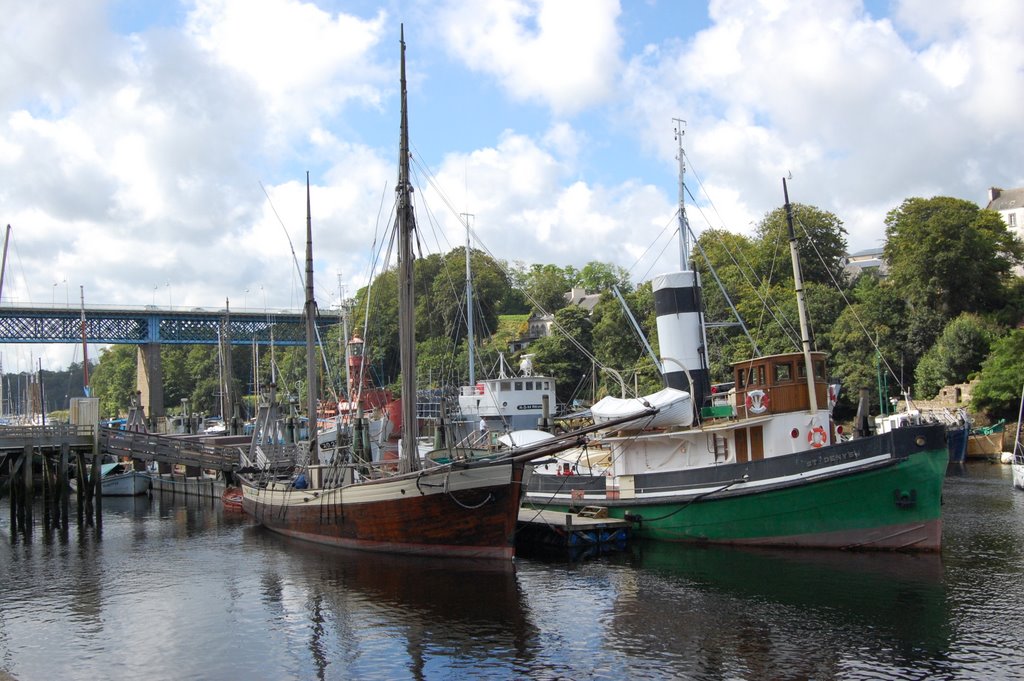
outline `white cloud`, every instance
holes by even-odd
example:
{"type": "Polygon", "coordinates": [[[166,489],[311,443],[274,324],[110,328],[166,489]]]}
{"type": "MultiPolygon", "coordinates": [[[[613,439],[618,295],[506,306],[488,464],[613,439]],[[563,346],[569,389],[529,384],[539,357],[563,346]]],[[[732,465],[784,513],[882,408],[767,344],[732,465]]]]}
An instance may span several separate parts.
{"type": "MultiPolygon", "coordinates": [[[[1008,100],[1021,101],[1023,76],[1019,38],[1011,38],[1020,8],[984,3],[902,3],[898,13],[901,30],[912,24],[919,29],[919,41],[909,44],[889,19],[869,17],[857,0],[826,4],[805,0],[783,3],[742,0],[721,0],[710,3],[711,26],[688,42],[654,46],[631,60],[623,80],[631,106],[622,116],[646,121],[645,144],[666,158],[671,149],[664,143],[666,111],[674,111],[689,119],[688,137],[689,153],[711,183],[740,188],[749,205],[768,208],[781,204],[777,178],[789,170],[799,178],[800,201],[835,210],[840,206],[897,205],[903,198],[935,191],[981,202],[983,188],[965,181],[977,177],[977,156],[985,157],[993,178],[1022,172],[1010,170],[1007,155],[997,153],[993,143],[1022,138],[1024,124],[1008,100]],[[992,51],[1005,59],[996,79],[992,51]]],[[[879,211],[867,210],[851,221],[851,245],[875,242],[883,227],[881,223],[865,224],[862,217],[879,211]]]]}
{"type": "Polygon", "coordinates": [[[575,113],[611,96],[613,80],[619,68],[618,52],[622,44],[615,23],[620,11],[618,0],[499,0],[488,2],[473,0],[450,0],[440,12],[438,21],[449,49],[472,70],[495,76],[513,99],[525,101],[539,100],[558,114],[575,113]]]}
{"type": "MultiPolygon", "coordinates": [[[[908,196],[950,195],[981,202],[989,185],[1024,186],[1024,175],[1014,151],[1024,145],[1024,60],[1018,35],[1024,3],[903,0],[886,16],[871,16],[859,1],[712,0],[706,29],[677,37],[663,25],[653,33],[637,17],[655,15],[667,5],[622,5],[612,0],[452,0],[409,5],[423,45],[442,44],[457,64],[418,50],[410,64],[419,84],[466,78],[458,88],[431,87],[430,95],[484,90],[482,101],[449,103],[468,112],[457,126],[432,111],[447,148],[435,143],[418,162],[437,169],[436,187],[422,187],[417,199],[425,239],[444,251],[465,241],[454,212],[474,213],[474,228],[494,254],[505,259],[580,266],[591,260],[613,261],[642,276],[674,227],[676,152],[671,118],[685,118],[688,186],[711,197],[690,208],[691,224],[744,230],[781,202],[780,177],[792,171],[791,198],[833,211],[847,223],[852,250],[879,244],[886,212],[908,196]]],[[[390,210],[395,178],[397,17],[374,7],[361,16],[299,0],[196,0],[183,3],[180,23],[140,21],[133,35],[115,34],[105,3],[1,2],[4,21],[0,28],[0,225],[12,223],[15,242],[3,300],[50,302],[56,280],[85,285],[87,302],[138,304],[167,298],[177,305],[250,305],[266,296],[270,307],[284,307],[302,301],[287,240],[259,184],[263,182],[301,257],[305,209],[302,169],[311,169],[317,289],[333,292],[339,270],[350,288],[366,281],[370,249],[390,210]]]]}

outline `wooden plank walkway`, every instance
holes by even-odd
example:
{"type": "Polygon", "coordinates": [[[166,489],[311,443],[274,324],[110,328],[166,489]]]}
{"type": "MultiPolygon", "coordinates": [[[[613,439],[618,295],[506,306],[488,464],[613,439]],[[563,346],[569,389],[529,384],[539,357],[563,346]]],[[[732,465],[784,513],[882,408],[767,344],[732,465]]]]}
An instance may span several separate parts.
{"type": "Polygon", "coordinates": [[[239,446],[216,446],[190,438],[109,429],[103,428],[100,432],[100,445],[102,450],[121,457],[172,464],[179,464],[201,468],[228,471],[237,466],[240,460],[239,446]]]}

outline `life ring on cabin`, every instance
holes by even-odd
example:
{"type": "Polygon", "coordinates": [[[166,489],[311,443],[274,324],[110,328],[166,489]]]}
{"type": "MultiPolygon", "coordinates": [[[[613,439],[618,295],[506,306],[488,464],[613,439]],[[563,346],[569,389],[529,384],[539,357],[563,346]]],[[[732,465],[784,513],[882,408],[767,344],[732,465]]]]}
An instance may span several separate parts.
{"type": "Polygon", "coordinates": [[[748,411],[755,414],[761,414],[767,411],[770,403],[769,395],[764,390],[757,389],[748,392],[745,399],[745,404],[748,411]]]}
{"type": "Polygon", "coordinates": [[[824,428],[820,426],[816,426],[809,431],[807,437],[810,447],[819,448],[825,445],[827,441],[827,434],[824,428]]]}
{"type": "Polygon", "coordinates": [[[484,385],[481,383],[477,383],[475,386],[475,391],[477,395],[483,395],[484,393],[484,385]]]}

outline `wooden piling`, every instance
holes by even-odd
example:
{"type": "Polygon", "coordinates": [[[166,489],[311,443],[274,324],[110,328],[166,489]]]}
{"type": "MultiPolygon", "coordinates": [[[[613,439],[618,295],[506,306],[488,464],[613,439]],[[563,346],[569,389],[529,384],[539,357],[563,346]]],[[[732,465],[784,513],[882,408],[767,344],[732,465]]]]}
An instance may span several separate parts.
{"type": "Polygon", "coordinates": [[[28,531],[32,524],[32,505],[34,501],[34,491],[32,471],[33,449],[31,445],[26,445],[23,449],[23,460],[22,467],[24,496],[22,502],[24,517],[24,530],[28,531]]]}
{"type": "Polygon", "coordinates": [[[102,496],[101,473],[101,458],[99,448],[98,437],[94,442],[91,477],[91,485],[93,493],[93,499],[95,515],[95,524],[98,529],[102,526],[102,496]]]}
{"type": "Polygon", "coordinates": [[[70,487],[68,479],[68,472],[70,456],[70,445],[65,441],[61,446],[59,461],[58,476],[58,485],[60,501],[61,521],[62,527],[67,528],[69,524],[69,513],[70,487]]]}
{"type": "Polygon", "coordinates": [[[85,460],[82,452],[75,452],[76,462],[75,470],[76,476],[76,484],[78,492],[76,495],[77,517],[79,525],[83,522],[85,513],[85,505],[87,494],[85,474],[85,460]]]}

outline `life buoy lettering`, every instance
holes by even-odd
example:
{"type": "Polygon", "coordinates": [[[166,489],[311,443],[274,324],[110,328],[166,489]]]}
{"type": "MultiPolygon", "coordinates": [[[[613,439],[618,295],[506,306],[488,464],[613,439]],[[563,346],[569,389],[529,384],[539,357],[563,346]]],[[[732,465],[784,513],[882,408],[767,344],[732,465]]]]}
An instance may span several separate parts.
{"type": "Polygon", "coordinates": [[[816,426],[809,431],[807,437],[810,447],[819,448],[825,445],[827,441],[827,434],[824,428],[820,426],[816,426]]]}

